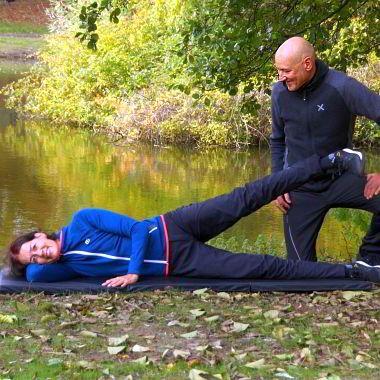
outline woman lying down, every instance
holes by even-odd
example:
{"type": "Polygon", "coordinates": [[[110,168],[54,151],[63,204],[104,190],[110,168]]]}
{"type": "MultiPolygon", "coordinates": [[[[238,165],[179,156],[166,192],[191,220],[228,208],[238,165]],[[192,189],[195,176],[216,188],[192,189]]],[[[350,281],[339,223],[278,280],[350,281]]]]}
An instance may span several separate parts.
{"type": "Polygon", "coordinates": [[[11,269],[14,274],[24,275],[28,281],[50,282],[67,280],[79,277],[109,277],[102,285],[108,287],[124,287],[138,281],[140,275],[175,276],[207,278],[251,279],[322,279],[353,278],[375,282],[380,282],[380,267],[374,267],[359,261],[349,264],[336,264],[286,260],[270,255],[234,253],[210,246],[206,242],[226,230],[242,218],[254,212],[280,195],[291,191],[315,177],[328,173],[339,175],[344,171],[356,176],[362,156],[353,152],[339,151],[324,157],[313,156],[292,167],[237,188],[231,192],[202,202],[188,205],[167,213],[141,221],[134,220],[128,216],[101,209],[82,209],[75,213],[70,223],[62,228],[56,233],[49,234],[41,231],[34,231],[18,237],[10,244],[8,253],[11,269]]]}

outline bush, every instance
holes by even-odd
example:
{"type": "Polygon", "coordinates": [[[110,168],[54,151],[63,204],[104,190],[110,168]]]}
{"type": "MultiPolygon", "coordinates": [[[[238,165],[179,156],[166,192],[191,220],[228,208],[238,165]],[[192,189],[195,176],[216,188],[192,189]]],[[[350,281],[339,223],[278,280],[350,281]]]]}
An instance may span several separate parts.
{"type": "Polygon", "coordinates": [[[270,98],[266,93],[256,93],[252,96],[259,98],[262,106],[256,115],[246,114],[241,110],[248,99],[239,96],[232,97],[217,91],[207,94],[210,101],[209,107],[200,101],[196,102],[189,96],[177,90],[170,90],[151,87],[135,94],[121,102],[112,131],[130,140],[138,139],[154,141],[156,143],[176,143],[186,144],[231,146],[239,148],[262,141],[266,141],[269,134],[270,118],[269,108],[270,98]]]}
{"type": "MultiPolygon", "coordinates": [[[[349,70],[348,74],[352,76],[379,94],[380,90],[380,62],[377,56],[371,55],[369,64],[365,66],[349,70]]],[[[354,137],[355,144],[359,146],[378,146],[380,141],[380,135],[377,124],[363,117],[359,117],[356,122],[354,137]]]]}

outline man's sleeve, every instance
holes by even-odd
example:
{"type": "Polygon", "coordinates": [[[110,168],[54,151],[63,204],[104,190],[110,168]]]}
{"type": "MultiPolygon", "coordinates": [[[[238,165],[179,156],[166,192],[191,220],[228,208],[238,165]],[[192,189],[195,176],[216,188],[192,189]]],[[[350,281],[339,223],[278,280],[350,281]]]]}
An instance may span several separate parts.
{"type": "Polygon", "coordinates": [[[284,125],[283,121],[280,116],[280,112],[276,94],[275,89],[273,87],[272,96],[271,110],[272,118],[272,132],[270,138],[271,159],[272,163],[272,172],[274,173],[284,169],[285,149],[286,151],[285,138],[284,125]]]}
{"type": "Polygon", "coordinates": [[[52,263],[50,264],[31,264],[27,265],[26,270],[26,280],[29,282],[56,282],[69,280],[80,276],[76,272],[66,265],[59,263],[52,263]]]}
{"type": "Polygon", "coordinates": [[[364,85],[353,78],[348,77],[343,88],[343,97],[348,107],[353,114],[360,116],[364,116],[380,125],[380,95],[371,90],[364,85]]]}
{"type": "Polygon", "coordinates": [[[127,216],[107,210],[93,208],[95,209],[84,209],[78,212],[75,217],[80,223],[84,223],[91,226],[92,228],[112,234],[130,238],[132,248],[128,270],[128,274],[141,274],[141,268],[143,264],[149,240],[149,225],[145,222],[141,222],[127,216]]]}

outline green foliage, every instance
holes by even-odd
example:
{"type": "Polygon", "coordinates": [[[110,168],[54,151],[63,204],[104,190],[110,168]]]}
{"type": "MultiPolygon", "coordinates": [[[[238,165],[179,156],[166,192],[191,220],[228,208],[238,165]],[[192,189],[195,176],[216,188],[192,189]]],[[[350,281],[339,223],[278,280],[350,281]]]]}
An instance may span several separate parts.
{"type": "Polygon", "coordinates": [[[267,237],[261,234],[257,236],[256,241],[251,241],[247,239],[242,240],[235,237],[226,238],[222,235],[210,241],[210,244],[219,248],[233,252],[239,253],[256,254],[270,254],[279,256],[284,257],[286,250],[284,244],[283,238],[277,238],[271,235],[267,237]]]}
{"type": "Polygon", "coordinates": [[[98,23],[98,32],[103,36],[95,52],[81,45],[78,40],[72,38],[74,26],[69,24],[66,30],[52,35],[47,40],[47,46],[40,56],[40,63],[34,67],[29,75],[11,86],[6,92],[10,95],[9,104],[13,107],[21,107],[26,112],[48,118],[57,123],[66,123],[80,125],[110,125],[117,108],[123,98],[143,87],[164,82],[168,83],[170,79],[169,74],[176,75],[179,59],[172,56],[173,47],[177,42],[175,34],[169,31],[174,26],[179,1],[162,2],[150,7],[150,1],[137,2],[134,6],[134,16],[117,24],[111,24],[106,20],[98,23]]]}
{"type": "MultiPolygon", "coordinates": [[[[87,47],[95,51],[97,47],[97,42],[100,36],[95,32],[97,28],[96,24],[103,11],[111,9],[112,5],[112,0],[101,0],[99,4],[96,0],[89,5],[83,5],[79,16],[80,22],[81,20],[80,28],[86,30],[83,32],[78,32],[75,37],[79,38],[81,42],[88,40],[87,47]]],[[[109,18],[110,22],[116,23],[120,22],[118,16],[120,15],[121,11],[119,7],[114,7],[109,14],[109,18]]]]}
{"type": "Polygon", "coordinates": [[[337,68],[345,69],[348,65],[366,62],[367,54],[371,51],[379,52],[378,38],[379,30],[378,9],[376,0],[369,1],[353,0],[344,1],[336,0],[323,1],[305,0],[299,2],[285,1],[274,4],[272,0],[267,0],[260,2],[249,0],[232,1],[222,0],[194,0],[187,3],[187,9],[180,28],[182,39],[179,51],[186,63],[187,72],[191,76],[193,86],[199,88],[203,91],[216,88],[222,89],[232,95],[236,94],[240,84],[244,85],[244,92],[250,92],[255,85],[267,84],[273,80],[273,67],[271,62],[274,52],[283,41],[290,36],[299,35],[305,36],[321,52],[331,49],[339,42],[340,48],[334,50],[328,61],[337,68]],[[366,31],[364,39],[360,33],[354,38],[352,32],[357,29],[366,31]],[[356,24],[352,24],[352,20],[358,20],[356,24]]]}
{"type": "Polygon", "coordinates": [[[341,258],[347,261],[356,256],[357,250],[361,243],[363,237],[367,231],[370,221],[372,215],[370,213],[360,210],[349,209],[343,208],[336,208],[331,210],[329,214],[338,221],[341,225],[341,233],[345,243],[346,247],[346,256],[341,258]]]}
{"type": "MultiPolygon", "coordinates": [[[[349,70],[347,73],[366,85],[374,91],[378,93],[380,92],[380,61],[374,54],[370,55],[368,65],[349,70]]],[[[356,145],[374,146],[379,145],[380,132],[377,124],[363,117],[359,117],[356,122],[354,134],[354,140],[356,145]]]]}

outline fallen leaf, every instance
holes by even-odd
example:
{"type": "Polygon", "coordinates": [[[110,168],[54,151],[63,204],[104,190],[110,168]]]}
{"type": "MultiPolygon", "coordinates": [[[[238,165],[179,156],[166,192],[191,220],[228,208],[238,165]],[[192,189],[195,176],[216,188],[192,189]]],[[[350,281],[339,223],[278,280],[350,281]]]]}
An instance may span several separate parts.
{"type": "Polygon", "coordinates": [[[343,298],[348,301],[352,300],[354,298],[359,296],[363,294],[363,292],[359,291],[343,291],[342,294],[343,298]]]}
{"type": "Polygon", "coordinates": [[[194,331],[187,333],[181,334],[180,336],[187,339],[195,338],[198,334],[198,331],[194,330],[196,331],[194,331]]]}
{"type": "Polygon", "coordinates": [[[301,359],[307,359],[307,360],[311,359],[311,352],[309,348],[307,347],[305,347],[301,350],[300,355],[301,359]]]}
{"type": "Polygon", "coordinates": [[[253,369],[259,369],[265,366],[265,359],[263,358],[256,361],[245,364],[245,367],[253,369]]]}
{"type": "Polygon", "coordinates": [[[149,363],[148,357],[147,356],[143,356],[143,357],[133,360],[132,361],[132,362],[144,365],[148,365],[149,363]]]}
{"type": "Polygon", "coordinates": [[[170,321],[168,324],[168,326],[175,326],[177,325],[181,327],[187,327],[191,324],[188,323],[184,323],[177,320],[172,320],[174,321],[170,321]]]}
{"type": "Polygon", "coordinates": [[[282,353],[284,354],[278,354],[273,356],[280,360],[289,360],[293,359],[294,355],[295,354],[289,353],[291,354],[282,353]]]}
{"type": "Polygon", "coordinates": [[[273,319],[278,318],[279,314],[279,310],[269,310],[265,312],[263,313],[265,314],[263,314],[265,318],[269,319],[273,319]]]}
{"type": "Polygon", "coordinates": [[[196,351],[202,352],[206,351],[211,348],[210,345],[206,344],[208,345],[201,346],[197,346],[196,349],[195,347],[196,351]]]}
{"type": "Polygon", "coordinates": [[[129,340],[129,335],[126,334],[119,337],[109,337],[108,340],[108,344],[111,346],[118,346],[123,344],[128,338],[129,340]]]}
{"type": "Polygon", "coordinates": [[[108,346],[107,349],[109,354],[114,355],[116,355],[120,353],[125,350],[126,346],[108,346]]]}
{"type": "Polygon", "coordinates": [[[231,298],[230,294],[229,294],[226,292],[219,292],[218,291],[217,296],[224,299],[229,299],[231,298]]]}
{"type": "Polygon", "coordinates": [[[247,355],[247,353],[242,353],[240,354],[235,354],[234,357],[238,360],[243,360],[247,355]]]}
{"type": "Polygon", "coordinates": [[[18,320],[17,316],[15,315],[10,315],[0,314],[0,323],[5,323],[12,324],[18,320]]]}
{"type": "Polygon", "coordinates": [[[274,374],[275,377],[289,379],[295,379],[295,378],[286,372],[284,371],[280,371],[282,372],[278,372],[274,374]]]}
{"type": "Polygon", "coordinates": [[[96,363],[87,361],[85,360],[81,360],[77,362],[77,366],[81,368],[88,369],[95,369],[96,367],[96,363]]]}
{"type": "Polygon", "coordinates": [[[339,326],[339,323],[337,322],[323,322],[321,323],[316,323],[316,326],[324,328],[335,327],[335,326],[339,326]]]}
{"type": "Polygon", "coordinates": [[[63,361],[63,360],[59,358],[52,358],[48,360],[47,365],[49,366],[58,365],[64,362],[63,361]]]}
{"type": "Polygon", "coordinates": [[[18,301],[15,304],[16,310],[20,312],[26,312],[30,310],[30,307],[27,305],[18,301]]]}
{"type": "Polygon", "coordinates": [[[200,295],[206,293],[208,290],[208,288],[202,288],[200,289],[195,290],[194,289],[193,294],[198,295],[200,295]]]}
{"type": "Polygon", "coordinates": [[[221,344],[221,340],[218,340],[211,343],[211,344],[213,348],[217,349],[221,349],[223,348],[221,344]]]}
{"type": "Polygon", "coordinates": [[[34,330],[30,330],[30,333],[35,336],[40,336],[45,334],[46,333],[46,329],[38,329],[34,330]]]}
{"type": "Polygon", "coordinates": [[[98,336],[98,334],[94,332],[87,330],[82,330],[80,333],[80,335],[85,337],[89,337],[93,338],[98,336]]]}
{"type": "Polygon", "coordinates": [[[215,316],[206,317],[203,319],[207,322],[213,322],[219,320],[220,316],[218,315],[213,315],[215,316]]]}
{"type": "Polygon", "coordinates": [[[150,351],[150,348],[149,347],[145,347],[137,344],[132,347],[132,352],[146,352],[150,351]]]}
{"type": "Polygon", "coordinates": [[[191,353],[189,351],[179,350],[173,350],[173,356],[176,358],[182,358],[187,359],[190,355],[191,353]]]}
{"type": "Polygon", "coordinates": [[[206,312],[205,310],[201,309],[194,309],[190,310],[190,312],[193,316],[198,317],[199,317],[205,314],[206,312]]]}
{"type": "Polygon", "coordinates": [[[238,322],[234,322],[233,325],[233,330],[232,328],[231,332],[241,332],[246,330],[249,326],[249,324],[242,323],[238,322]]]}
{"type": "Polygon", "coordinates": [[[196,369],[191,369],[189,373],[189,379],[192,380],[201,380],[222,379],[222,375],[220,374],[211,374],[205,371],[196,369]]]}

